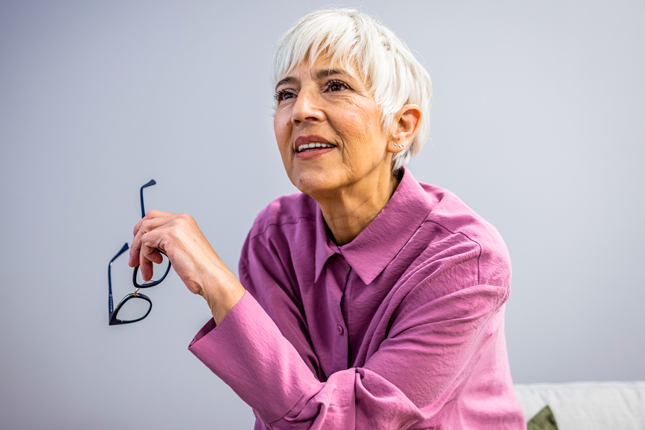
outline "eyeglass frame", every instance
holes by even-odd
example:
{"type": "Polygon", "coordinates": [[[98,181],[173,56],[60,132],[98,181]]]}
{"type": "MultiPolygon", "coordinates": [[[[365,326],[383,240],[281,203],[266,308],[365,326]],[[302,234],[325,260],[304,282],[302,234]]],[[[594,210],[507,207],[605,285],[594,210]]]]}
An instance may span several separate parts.
{"type": "MultiPolygon", "coordinates": [[[[113,307],[113,300],[111,280],[111,267],[113,262],[120,256],[130,248],[127,241],[119,251],[110,261],[108,265],[108,288],[109,292],[108,305],[108,319],[109,325],[119,325],[132,323],[140,321],[148,316],[152,308],[152,301],[146,295],[139,293],[139,289],[153,287],[159,284],[165,279],[169,272],[171,267],[170,261],[168,261],[168,265],[165,272],[161,278],[155,281],[138,284],[137,279],[139,264],[134,268],[132,281],[136,291],[127,295],[120,301],[116,308],[113,307]],[[137,319],[124,321],[116,318],[116,316],[125,303],[134,298],[143,299],[149,303],[149,308],[145,315],[137,319]]],[[[145,213],[143,195],[143,189],[156,184],[156,180],[152,179],[140,188],[140,198],[142,218],[145,217],[145,213]]],[[[160,252],[165,255],[161,250],[160,252]]]]}

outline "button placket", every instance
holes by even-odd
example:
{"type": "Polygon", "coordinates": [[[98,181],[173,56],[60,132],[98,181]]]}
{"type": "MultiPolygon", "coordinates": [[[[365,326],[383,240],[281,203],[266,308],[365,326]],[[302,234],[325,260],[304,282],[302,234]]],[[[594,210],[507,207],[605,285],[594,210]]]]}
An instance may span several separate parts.
{"type": "Polygon", "coordinates": [[[336,274],[337,284],[341,293],[338,297],[338,301],[335,305],[336,320],[337,346],[338,355],[335,358],[335,368],[339,370],[343,370],[347,368],[349,359],[349,340],[346,323],[342,310],[342,301],[346,291],[347,281],[351,268],[339,248],[339,252],[336,269],[336,274]]]}
{"type": "Polygon", "coordinates": [[[344,335],[346,330],[346,326],[348,322],[345,317],[346,317],[343,311],[343,306],[342,301],[346,300],[347,288],[348,279],[352,269],[342,253],[342,250],[339,246],[339,254],[340,254],[346,269],[346,275],[342,287],[341,302],[338,303],[338,309],[340,317],[340,324],[337,325],[337,331],[340,336],[344,335]]]}

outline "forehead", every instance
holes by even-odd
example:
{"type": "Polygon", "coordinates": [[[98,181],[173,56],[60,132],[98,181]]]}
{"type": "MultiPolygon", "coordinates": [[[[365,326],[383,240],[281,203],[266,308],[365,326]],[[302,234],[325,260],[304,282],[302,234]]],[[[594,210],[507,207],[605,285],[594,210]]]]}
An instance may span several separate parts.
{"type": "Polygon", "coordinates": [[[333,61],[329,58],[319,58],[312,62],[305,60],[285,73],[277,83],[276,88],[282,85],[298,83],[301,81],[303,75],[314,80],[320,80],[333,75],[344,75],[358,81],[364,82],[354,62],[348,61],[333,61]]]}

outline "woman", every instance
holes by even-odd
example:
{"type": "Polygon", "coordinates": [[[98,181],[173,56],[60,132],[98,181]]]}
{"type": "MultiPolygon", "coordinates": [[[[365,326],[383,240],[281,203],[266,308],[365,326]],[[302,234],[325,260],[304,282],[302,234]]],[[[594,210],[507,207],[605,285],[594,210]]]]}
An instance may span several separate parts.
{"type": "Polygon", "coordinates": [[[404,166],[420,149],[427,132],[431,85],[429,75],[394,34],[365,15],[352,10],[324,10],[307,15],[279,41],[274,54],[274,81],[276,85],[275,135],[288,177],[301,192],[277,199],[258,215],[244,245],[239,266],[240,281],[221,261],[190,216],[151,211],[135,227],[130,266],[140,265],[144,279],[151,279],[153,262],[161,262],[161,249],[191,292],[204,296],[213,315],[188,348],[254,409],[257,429],[409,429],[434,428],[463,429],[525,429],[522,412],[513,392],[503,332],[504,306],[510,287],[510,259],[498,232],[449,191],[417,182],[404,166]]]}

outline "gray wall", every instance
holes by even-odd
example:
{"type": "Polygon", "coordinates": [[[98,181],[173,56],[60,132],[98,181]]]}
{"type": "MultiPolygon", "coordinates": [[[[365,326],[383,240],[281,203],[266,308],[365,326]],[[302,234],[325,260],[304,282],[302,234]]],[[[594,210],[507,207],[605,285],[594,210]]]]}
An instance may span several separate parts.
{"type": "MultiPolygon", "coordinates": [[[[0,429],[252,428],[252,413],[232,391],[187,351],[188,342],[210,315],[201,298],[190,294],[175,274],[149,293],[155,306],[145,322],[123,327],[107,327],[106,263],[127,240],[139,218],[138,187],[153,177],[159,183],[147,193],[148,207],[192,214],[224,261],[235,269],[242,242],[257,212],[276,196],[295,191],[284,173],[274,141],[268,68],[272,45],[293,22],[307,12],[330,4],[317,1],[37,2],[4,0],[0,5],[0,328],[0,429]]],[[[449,188],[499,229],[513,258],[513,289],[507,308],[507,342],[515,382],[645,379],[644,243],[645,163],[644,3],[639,1],[463,2],[350,0],[344,4],[362,6],[376,14],[416,52],[432,76],[435,88],[431,142],[410,167],[418,180],[449,188]]],[[[124,258],[117,270],[116,300],[132,291],[124,258]]]]}

